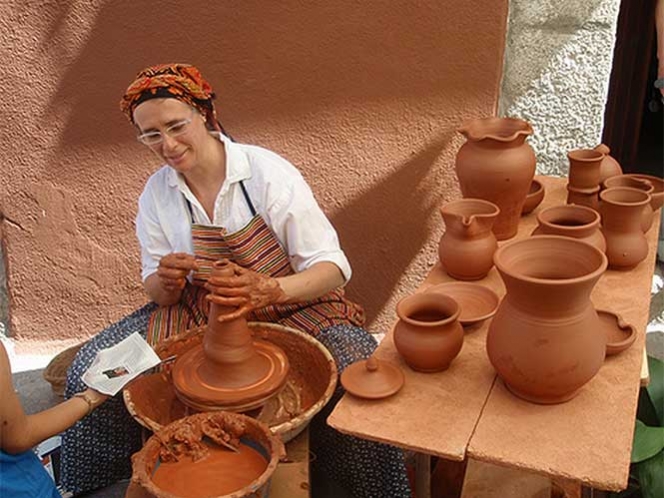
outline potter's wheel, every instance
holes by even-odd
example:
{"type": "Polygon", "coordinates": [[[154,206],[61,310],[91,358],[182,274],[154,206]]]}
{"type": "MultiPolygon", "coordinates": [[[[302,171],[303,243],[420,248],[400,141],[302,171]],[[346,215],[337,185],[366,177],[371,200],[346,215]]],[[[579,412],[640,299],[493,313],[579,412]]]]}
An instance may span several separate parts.
{"type": "Polygon", "coordinates": [[[222,376],[214,372],[214,364],[206,360],[206,356],[202,346],[196,347],[179,356],[172,371],[176,394],[185,404],[199,411],[214,411],[225,410],[237,412],[243,412],[260,407],[284,386],[288,369],[288,359],[282,350],[270,342],[255,340],[253,343],[256,354],[249,365],[244,365],[241,371],[234,371],[233,366],[226,366],[222,376]]]}
{"type": "MultiPolygon", "coordinates": [[[[293,438],[303,430],[314,415],[329,401],[336,386],[337,372],[335,363],[329,351],[316,339],[298,330],[275,324],[255,322],[248,325],[256,342],[264,341],[276,345],[285,352],[290,366],[283,389],[271,398],[262,407],[246,413],[264,422],[285,442],[293,438]]],[[[187,407],[176,395],[172,380],[173,362],[165,363],[161,372],[142,375],[129,384],[123,391],[124,400],[130,414],[142,425],[153,431],[196,411],[187,407]]],[[[155,347],[155,351],[160,358],[180,357],[201,346],[205,328],[198,328],[168,339],[155,347]]]]}

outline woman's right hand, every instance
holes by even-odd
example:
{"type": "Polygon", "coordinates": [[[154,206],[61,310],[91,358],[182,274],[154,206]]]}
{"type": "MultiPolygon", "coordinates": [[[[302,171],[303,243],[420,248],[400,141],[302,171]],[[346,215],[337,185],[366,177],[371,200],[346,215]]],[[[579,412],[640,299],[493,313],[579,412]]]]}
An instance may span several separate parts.
{"type": "Polygon", "coordinates": [[[194,256],[186,253],[171,253],[161,258],[157,271],[160,283],[163,289],[170,292],[181,290],[186,286],[186,278],[190,272],[198,269],[198,265],[194,256]]]}

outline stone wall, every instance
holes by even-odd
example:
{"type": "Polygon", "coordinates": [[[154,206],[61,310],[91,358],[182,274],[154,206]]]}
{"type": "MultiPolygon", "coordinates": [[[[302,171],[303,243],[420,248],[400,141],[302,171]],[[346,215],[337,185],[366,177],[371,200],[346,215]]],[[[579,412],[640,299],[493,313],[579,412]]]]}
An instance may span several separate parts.
{"type": "Polygon", "coordinates": [[[603,125],[604,110],[608,89],[620,0],[510,0],[509,18],[503,77],[499,102],[499,114],[520,117],[532,123],[535,132],[530,141],[536,152],[538,173],[563,176],[567,174],[568,163],[566,152],[573,149],[593,147],[600,143],[603,125]]]}

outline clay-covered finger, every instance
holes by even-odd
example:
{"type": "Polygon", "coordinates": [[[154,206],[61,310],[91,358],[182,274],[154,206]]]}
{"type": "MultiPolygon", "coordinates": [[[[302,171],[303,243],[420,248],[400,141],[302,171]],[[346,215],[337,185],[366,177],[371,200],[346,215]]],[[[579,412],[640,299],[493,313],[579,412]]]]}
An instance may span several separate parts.
{"type": "Polygon", "coordinates": [[[251,289],[244,287],[230,287],[211,285],[210,286],[209,282],[205,284],[205,288],[215,295],[229,297],[235,297],[239,296],[248,297],[251,293],[251,289]]]}
{"type": "Polygon", "coordinates": [[[206,299],[213,303],[223,306],[234,307],[246,305],[248,303],[248,299],[245,297],[227,297],[221,296],[214,294],[207,294],[206,299]]]}

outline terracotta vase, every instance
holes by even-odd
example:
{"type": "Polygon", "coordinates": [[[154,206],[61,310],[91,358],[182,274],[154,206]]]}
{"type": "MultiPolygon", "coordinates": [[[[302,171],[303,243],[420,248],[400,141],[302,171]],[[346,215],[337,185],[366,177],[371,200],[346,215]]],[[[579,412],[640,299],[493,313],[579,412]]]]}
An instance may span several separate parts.
{"type": "Polygon", "coordinates": [[[640,190],[625,187],[615,187],[604,190],[600,195],[602,203],[601,209],[602,215],[602,230],[606,239],[607,247],[606,254],[611,268],[618,270],[629,270],[645,259],[648,253],[648,243],[641,226],[643,209],[645,205],[650,203],[651,195],[640,190]]]}
{"type": "Polygon", "coordinates": [[[606,241],[600,229],[600,223],[601,219],[598,212],[585,206],[575,205],[561,205],[557,206],[553,206],[543,210],[537,214],[538,226],[530,235],[559,235],[574,238],[589,243],[604,252],[606,249],[606,241]]]}
{"type": "Polygon", "coordinates": [[[600,184],[600,169],[604,154],[594,149],[576,149],[568,152],[569,165],[568,180],[568,185],[574,188],[586,190],[598,188],[600,184]]]}
{"type": "Polygon", "coordinates": [[[394,330],[394,343],[397,350],[406,363],[414,370],[424,372],[436,372],[446,370],[459,353],[462,347],[464,336],[463,330],[458,320],[460,313],[460,309],[458,303],[450,297],[436,293],[409,295],[398,302],[396,311],[399,318],[394,330]]]}
{"type": "Polygon", "coordinates": [[[529,401],[546,404],[561,403],[574,397],[582,386],[594,377],[604,361],[607,337],[601,332],[599,318],[590,300],[590,293],[607,266],[607,258],[599,249],[582,241],[567,237],[551,235],[542,235],[512,242],[499,248],[495,255],[496,266],[506,286],[506,293],[489,327],[486,346],[490,361],[511,392],[529,401]]]}
{"type": "Polygon", "coordinates": [[[602,182],[608,178],[613,176],[620,175],[623,173],[622,169],[620,165],[617,160],[610,156],[610,148],[604,144],[600,144],[593,149],[605,155],[601,163],[600,170],[600,182],[602,182]]]}
{"type": "MultiPolygon", "coordinates": [[[[621,187],[626,187],[633,188],[644,191],[652,196],[655,187],[648,180],[622,175],[607,178],[603,183],[604,188],[621,187]]],[[[641,219],[641,226],[643,231],[647,232],[652,225],[654,217],[654,213],[652,205],[652,197],[651,202],[644,206],[641,219]]]]}
{"type": "Polygon", "coordinates": [[[500,213],[494,224],[492,229],[498,240],[508,239],[516,235],[521,211],[535,173],[536,158],[532,148],[525,140],[533,131],[532,126],[522,119],[493,117],[468,121],[458,131],[466,137],[467,141],[459,150],[456,157],[456,172],[463,196],[469,198],[481,198],[494,203],[499,207],[500,213]]]}
{"type": "Polygon", "coordinates": [[[491,229],[500,212],[499,208],[494,204],[486,200],[466,198],[447,203],[440,210],[447,229],[439,241],[439,256],[442,266],[449,275],[458,280],[475,280],[483,278],[493,266],[493,255],[497,247],[497,240],[491,229]]]}

